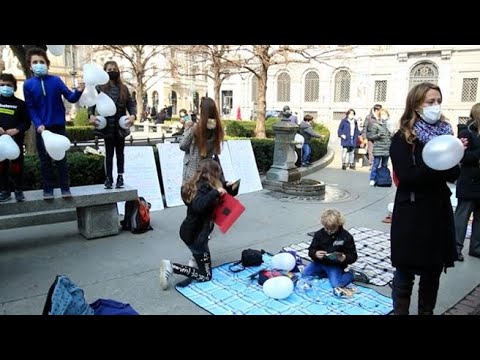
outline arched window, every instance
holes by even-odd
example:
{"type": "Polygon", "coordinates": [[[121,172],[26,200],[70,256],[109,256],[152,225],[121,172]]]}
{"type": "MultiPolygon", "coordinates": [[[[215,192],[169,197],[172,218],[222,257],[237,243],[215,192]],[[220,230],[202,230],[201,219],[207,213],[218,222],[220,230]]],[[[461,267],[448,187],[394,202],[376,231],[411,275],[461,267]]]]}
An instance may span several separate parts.
{"type": "Polygon", "coordinates": [[[252,77],[251,97],[251,101],[255,103],[257,103],[258,95],[258,78],[255,76],[252,77]]]}
{"type": "Polygon", "coordinates": [[[345,70],[341,70],[336,74],[335,78],[334,101],[337,102],[349,102],[350,94],[350,87],[351,77],[349,72],[345,70]]]}
{"type": "Polygon", "coordinates": [[[305,78],[304,99],[307,102],[314,102],[319,100],[319,76],[315,71],[311,71],[306,74],[305,78]]]}
{"type": "Polygon", "coordinates": [[[411,89],[418,84],[425,82],[429,82],[434,84],[438,84],[438,70],[436,66],[431,63],[425,62],[417,65],[411,70],[410,76],[409,89],[411,89]]]}
{"type": "Polygon", "coordinates": [[[290,101],[290,84],[291,80],[289,75],[285,71],[278,76],[277,81],[277,101],[280,102],[286,102],[290,101]]]}

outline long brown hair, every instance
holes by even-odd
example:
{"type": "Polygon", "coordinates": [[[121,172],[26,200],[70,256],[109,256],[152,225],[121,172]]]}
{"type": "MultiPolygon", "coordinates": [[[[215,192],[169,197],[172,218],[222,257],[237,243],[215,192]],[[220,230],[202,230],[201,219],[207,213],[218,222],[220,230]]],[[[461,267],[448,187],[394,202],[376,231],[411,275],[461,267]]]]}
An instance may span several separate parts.
{"type": "Polygon", "coordinates": [[[474,122],[480,134],[480,103],[476,103],[471,109],[470,113],[470,117],[474,122]]]}
{"type": "Polygon", "coordinates": [[[214,154],[221,154],[221,145],[223,141],[224,137],[224,132],[218,111],[216,106],[214,100],[208,97],[203,97],[200,106],[200,121],[196,127],[195,134],[195,140],[199,150],[200,155],[204,157],[207,156],[208,149],[207,148],[208,133],[207,126],[208,119],[216,119],[216,127],[214,130],[215,135],[214,144],[214,154]]]}
{"type": "MultiPolygon", "coordinates": [[[[431,83],[425,82],[417,85],[411,89],[407,96],[405,109],[403,114],[400,119],[400,130],[403,134],[407,142],[411,144],[415,141],[416,137],[415,131],[413,129],[414,124],[419,116],[417,111],[421,106],[425,100],[427,92],[432,89],[438,91],[443,99],[443,96],[440,87],[431,83]]],[[[444,121],[447,119],[442,115],[440,121],[444,121]]]]}
{"type": "MultiPolygon", "coordinates": [[[[110,80],[107,84],[103,85],[100,86],[101,91],[104,92],[110,89],[111,85],[111,81],[119,88],[120,92],[120,101],[122,104],[126,104],[128,100],[129,95],[128,94],[128,90],[126,86],[121,79],[121,78],[120,74],[116,80],[110,80]]],[[[103,69],[106,71],[106,70],[109,65],[114,65],[118,72],[119,70],[118,64],[114,61],[107,61],[104,65],[103,69]]]]}
{"type": "Polygon", "coordinates": [[[182,198],[186,203],[190,203],[197,194],[197,186],[202,182],[207,182],[211,187],[216,189],[222,186],[220,179],[221,174],[221,170],[220,166],[218,162],[211,159],[205,159],[200,161],[197,169],[193,176],[188,179],[183,185],[181,189],[181,194],[182,198]]]}

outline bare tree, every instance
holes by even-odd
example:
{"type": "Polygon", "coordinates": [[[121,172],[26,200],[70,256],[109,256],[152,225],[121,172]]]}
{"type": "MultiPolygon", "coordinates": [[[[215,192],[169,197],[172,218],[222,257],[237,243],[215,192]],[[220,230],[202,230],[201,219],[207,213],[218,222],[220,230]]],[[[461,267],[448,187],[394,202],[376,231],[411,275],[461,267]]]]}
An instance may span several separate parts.
{"type": "Polygon", "coordinates": [[[314,61],[328,65],[328,60],[341,56],[352,50],[352,46],[325,46],[315,45],[295,46],[283,45],[279,46],[271,45],[244,45],[238,50],[242,55],[242,67],[252,73],[258,81],[257,108],[257,119],[255,133],[257,138],[266,138],[265,126],[266,104],[266,98],[268,74],[269,69],[273,66],[287,65],[291,63],[309,63],[314,61]]]}
{"type": "MultiPolygon", "coordinates": [[[[32,74],[30,70],[30,66],[27,61],[26,54],[30,48],[40,48],[47,51],[47,45],[9,45],[13,53],[18,60],[21,66],[26,79],[31,78],[32,74]]],[[[35,127],[31,126],[29,130],[26,132],[25,141],[26,152],[29,154],[36,154],[36,146],[35,127]]]]}
{"type": "Polygon", "coordinates": [[[238,50],[238,46],[226,45],[183,45],[181,46],[172,46],[177,51],[184,52],[188,57],[187,61],[191,64],[189,71],[184,70],[181,64],[176,57],[171,57],[170,62],[172,67],[176,73],[182,76],[194,76],[203,75],[208,77],[213,81],[214,87],[214,100],[218,108],[221,109],[220,96],[220,91],[223,81],[233,74],[239,74],[242,70],[241,63],[235,55],[238,50]]]}
{"type": "Polygon", "coordinates": [[[123,79],[125,83],[135,89],[137,106],[137,112],[141,114],[144,95],[159,79],[164,72],[169,70],[161,68],[159,58],[166,50],[166,46],[152,45],[103,45],[94,47],[93,51],[106,51],[118,56],[127,61],[129,67],[121,70],[131,76],[124,76],[123,79]]]}

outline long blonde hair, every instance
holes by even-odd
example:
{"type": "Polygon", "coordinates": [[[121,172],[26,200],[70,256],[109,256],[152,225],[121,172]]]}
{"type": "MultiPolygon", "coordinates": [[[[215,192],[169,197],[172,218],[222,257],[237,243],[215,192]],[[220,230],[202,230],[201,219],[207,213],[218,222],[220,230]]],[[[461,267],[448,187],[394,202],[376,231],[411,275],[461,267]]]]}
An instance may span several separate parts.
{"type": "Polygon", "coordinates": [[[470,117],[474,122],[480,134],[480,103],[477,103],[471,108],[470,117]]]}
{"type": "Polygon", "coordinates": [[[220,179],[221,175],[221,169],[219,164],[217,161],[210,159],[205,159],[200,161],[197,169],[193,176],[188,179],[183,185],[181,191],[181,195],[183,200],[188,204],[190,203],[197,194],[198,186],[201,182],[207,182],[211,187],[216,189],[222,186],[220,179]]]}
{"type": "MultiPolygon", "coordinates": [[[[437,90],[440,94],[443,99],[443,96],[439,86],[431,83],[424,82],[417,85],[411,89],[407,96],[405,109],[403,114],[400,119],[400,130],[403,134],[407,142],[411,144],[415,141],[417,137],[413,127],[418,117],[417,111],[421,106],[425,100],[427,92],[430,90],[437,90]]],[[[442,115],[439,121],[446,121],[447,119],[442,115]]]]}

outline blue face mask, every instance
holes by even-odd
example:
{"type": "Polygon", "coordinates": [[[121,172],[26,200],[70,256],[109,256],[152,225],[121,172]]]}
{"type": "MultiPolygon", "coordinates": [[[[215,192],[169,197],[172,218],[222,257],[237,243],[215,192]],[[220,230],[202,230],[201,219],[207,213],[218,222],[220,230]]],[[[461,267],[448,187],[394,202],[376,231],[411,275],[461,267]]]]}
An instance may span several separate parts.
{"type": "Polygon", "coordinates": [[[46,75],[48,71],[47,66],[46,64],[37,63],[32,66],[33,72],[36,76],[42,76],[46,75]]]}
{"type": "Polygon", "coordinates": [[[1,95],[5,97],[11,97],[14,93],[14,88],[10,86],[5,85],[1,85],[3,86],[0,86],[0,95],[1,95]]]}

